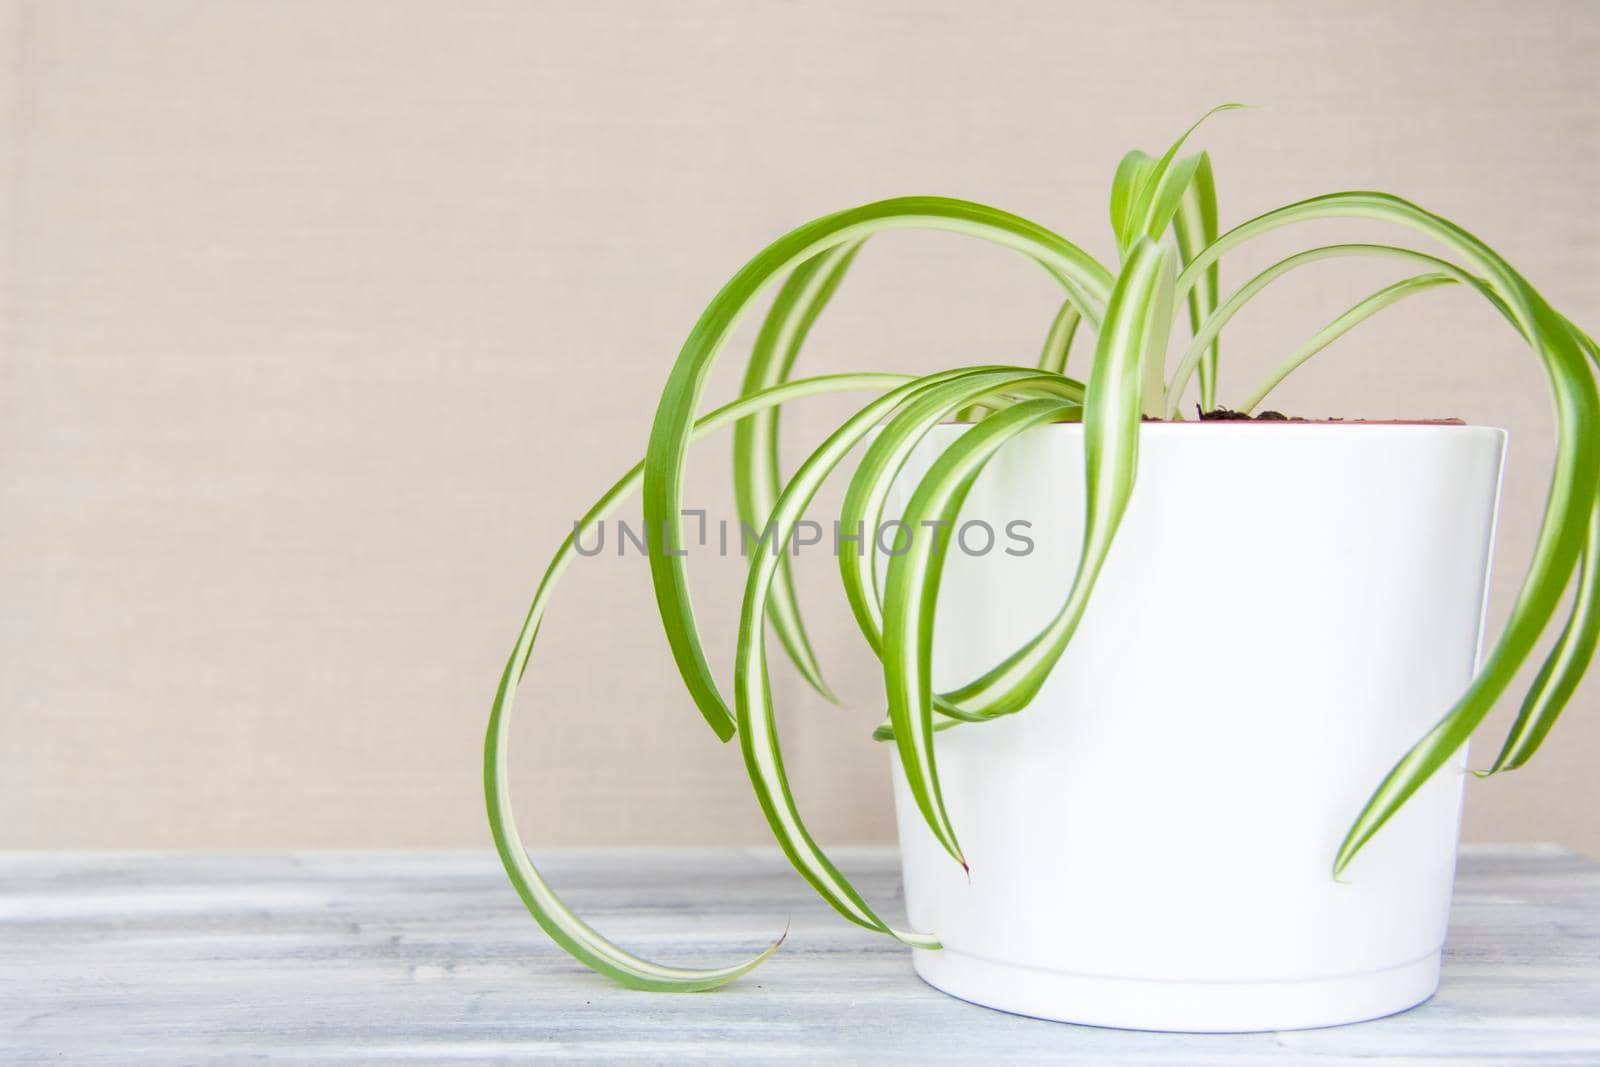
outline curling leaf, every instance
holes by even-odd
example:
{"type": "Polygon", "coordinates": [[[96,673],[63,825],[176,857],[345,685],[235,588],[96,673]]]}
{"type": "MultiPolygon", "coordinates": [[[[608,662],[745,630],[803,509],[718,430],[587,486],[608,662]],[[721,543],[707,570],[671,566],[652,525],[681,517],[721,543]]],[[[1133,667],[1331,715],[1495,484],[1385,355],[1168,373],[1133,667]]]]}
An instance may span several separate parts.
{"type": "Polygon", "coordinates": [[[1429,273],[1402,280],[1385,287],[1368,296],[1325,326],[1275,368],[1248,398],[1239,404],[1237,410],[1247,414],[1253,411],[1282,380],[1337,339],[1378,312],[1411,295],[1441,286],[1455,284],[1458,280],[1447,273],[1429,273]]]}
{"type": "MultiPolygon", "coordinates": [[[[1318,247],[1292,255],[1268,267],[1238,289],[1223,304],[1208,315],[1180,360],[1169,382],[1166,395],[1167,417],[1176,418],[1183,392],[1220,332],[1238,311],[1272,282],[1299,267],[1328,259],[1355,256],[1391,258],[1428,265],[1436,273],[1448,276],[1479,291],[1517,327],[1503,303],[1482,280],[1446,260],[1411,249],[1382,244],[1348,243],[1318,247]]],[[[1204,284],[1205,274],[1194,278],[1196,286],[1204,284]]]]}
{"type": "Polygon", "coordinates": [[[880,599],[870,542],[880,527],[884,506],[893,482],[915,448],[933,426],[978,398],[994,395],[999,385],[1014,391],[1045,389],[1081,401],[1083,385],[1050,373],[998,370],[984,375],[954,379],[930,389],[889,421],[867,450],[849,484],[840,512],[839,525],[842,532],[857,537],[861,551],[839,552],[838,563],[846,596],[864,639],[874,652],[878,651],[881,626],[880,599]]]}
{"type": "Polygon", "coordinates": [[[1087,319],[1098,321],[1099,304],[1111,286],[1106,270],[1076,246],[1035,223],[983,205],[940,197],[911,197],[874,203],[820,218],[779,239],[744,266],[714,298],[692,330],[669,375],[650,433],[643,490],[644,519],[652,578],[663,626],[685,686],[709,725],[722,741],[730,739],[736,727],[706,660],[688,589],[681,545],[682,478],[688,435],[707,375],[744,312],[776,278],[825,250],[889,229],[926,228],[966,234],[1017,250],[1039,262],[1061,285],[1087,319]]]}
{"type": "MultiPolygon", "coordinates": [[[[1528,692],[1498,756],[1489,770],[1490,774],[1523,766],[1538,750],[1553,725],[1571,699],[1592,660],[1600,637],[1600,493],[1588,520],[1587,535],[1579,569],[1575,599],[1566,625],[1528,692]]],[[[1600,366],[1600,349],[1589,336],[1568,322],[1570,331],[1592,361],[1600,366]]]]}
{"type": "Polygon", "coordinates": [[[1533,755],[1573,694],[1600,641],[1600,404],[1593,378],[1600,356],[1593,341],[1556,311],[1504,260],[1465,230],[1400,198],[1373,192],[1339,193],[1287,205],[1218,235],[1214,175],[1206,153],[1178,158],[1192,127],[1158,160],[1138,151],[1124,156],[1113,181],[1110,214],[1123,266],[1115,278],[1073,244],[1032,222],[974,203],[927,196],[882,201],[817,219],[773,243],[736,274],[703,313],[674,364],[652,427],[645,460],[604,495],[562,546],[542,579],[498,688],[485,743],[485,787],[491,830],[508,875],[530,911],[558,943],[590,967],[640,989],[710,989],[746,972],[775,950],[727,968],[688,970],[655,964],[616,947],[569,910],[535,871],[516,833],[505,766],[511,709],[554,583],[574,555],[577,538],[641,483],[655,597],[679,672],[701,714],[724,741],[738,729],[746,765],[773,832],[791,861],[829,903],[853,921],[925,949],[938,946],[930,934],[896,931],[877,916],[810,837],[787,784],[775,726],[763,636],[768,620],[807,681],[829,695],[797,610],[782,546],[820,485],[856,444],[881,427],[847,493],[845,515],[876,526],[886,492],[917,441],[952,411],[993,412],[956,440],[921,479],[907,508],[912,551],[889,562],[880,600],[871,568],[840,563],[852,611],[884,665],[889,719],[873,736],[894,740],[920,814],[950,854],[963,858],[939,788],[933,736],[939,730],[1024,709],[1072,640],[1134,487],[1140,414],[1174,416],[1189,381],[1198,373],[1203,407],[1215,404],[1218,335],[1242,305],[1291,269],[1334,256],[1373,255],[1423,264],[1429,272],[1388,286],[1334,319],[1291,355],[1242,406],[1248,411],[1286,375],[1371,314],[1415,292],[1458,282],[1484,297],[1539,357],[1549,377],[1557,411],[1557,454],[1537,544],[1510,617],[1467,692],[1391,769],[1354,820],[1333,864],[1337,876],[1408,798],[1460,748],[1503,694],[1558,611],[1575,572],[1577,589],[1566,625],[1540,670],[1490,772],[1516,768],[1533,755]],[[783,384],[808,331],[864,239],[885,229],[942,229],[997,243],[1034,259],[1061,285],[1065,298],[1040,355],[1040,370],[978,366],[911,379],[893,375],[833,376],[783,384]],[[936,531],[953,525],[973,481],[1005,442],[1041,422],[1080,416],[1085,440],[1086,522],[1076,573],[1062,608],[1044,629],[982,676],[945,695],[931,692],[931,644],[944,556],[936,531]],[[705,660],[678,548],[683,467],[688,443],[702,432],[740,420],[734,450],[740,517],[757,528],[771,515],[778,553],[756,553],[742,606],[733,710],[726,705],[705,660]],[[1255,237],[1296,222],[1338,218],[1392,222],[1441,243],[1455,260],[1388,245],[1336,245],[1308,250],[1268,267],[1218,306],[1218,264],[1223,255],[1255,237]],[[829,436],[782,489],[776,449],[777,404],[847,387],[889,390],[829,436]],[[740,399],[697,421],[695,413],[709,371],[739,321],[760,296],[787,275],[756,342],[740,399]],[[1075,329],[1085,319],[1098,336],[1087,387],[1060,376],[1075,329]],[[1187,304],[1193,337],[1169,380],[1164,378],[1164,355],[1175,299],[1187,304]],[[1172,228],[1183,271],[1158,241],[1172,228]]]}
{"type": "Polygon", "coordinates": [[[930,935],[895,930],[877,916],[858,891],[822,851],[806,827],[788,783],[780,751],[766,665],[764,626],[768,599],[783,551],[807,505],[830,473],[885,416],[933,386],[953,378],[986,376],[981,371],[943,373],[909,382],[866,405],[824,441],[800,467],[783,490],[772,511],[772,550],[753,553],[743,602],[737,647],[734,692],[740,743],[750,780],[775,837],[793,866],[833,908],[850,921],[920,947],[939,947],[930,935]]]}
{"type": "MultiPolygon", "coordinates": [[[[859,241],[835,246],[797,267],[779,291],[756,339],[740,394],[751,395],[787,379],[812,325],[837,289],[861,245],[859,241]]],[[[737,514],[743,526],[759,532],[763,529],[782,482],[779,466],[778,445],[779,408],[774,405],[744,419],[735,427],[733,448],[734,484],[737,514]]],[[[799,672],[817,692],[832,702],[838,702],[824,679],[801,618],[788,559],[783,558],[770,600],[769,613],[774,629],[799,672]]]]}
{"type": "MultiPolygon", "coordinates": [[[[642,481],[643,463],[635,466],[599,498],[563,542],[543,575],[501,678],[491,710],[484,745],[484,785],[488,819],[494,843],[510,880],[526,907],[549,936],[580,962],[633,988],[662,991],[696,991],[716,988],[751,970],[777,949],[781,938],[756,957],[728,967],[700,970],[661,965],[626,952],[589,926],[565,904],[534,867],[521,840],[513,811],[508,770],[510,731],[515,700],[541,624],[559,577],[571,564],[579,540],[622,504],[642,481]]],[[[904,375],[874,374],[846,374],[796,381],[743,398],[704,417],[695,425],[695,438],[752,413],[796,399],[830,392],[892,389],[907,381],[904,375]]]]}
{"type": "MultiPolygon", "coordinates": [[[[1036,693],[1074,634],[1133,490],[1136,471],[1144,366],[1159,359],[1171,330],[1175,266],[1171,252],[1147,237],[1133,244],[1108,302],[1084,403],[1086,497],[1084,537],[1078,568],[1064,608],[1044,631],[975,684],[949,694],[950,699],[969,708],[980,701],[996,712],[1022,707],[1036,693]],[[997,689],[1006,699],[993,701],[997,689]]],[[[919,682],[928,650],[922,635],[931,634],[933,603],[915,603],[907,596],[908,583],[923,577],[909,555],[891,561],[885,585],[883,660],[890,721],[910,791],[931,831],[957,861],[966,865],[944,807],[933,766],[932,707],[919,682]]],[[[925,501],[937,491],[926,487],[932,471],[912,498],[925,501]]]]}
{"type": "Polygon", "coordinates": [[[979,473],[1000,447],[1023,430],[1076,413],[1079,402],[1047,397],[1023,402],[992,415],[960,437],[936,461],[915,492],[903,518],[910,535],[906,553],[891,559],[885,604],[885,646],[883,660],[890,712],[890,728],[884,736],[896,741],[912,794],[937,839],[965,867],[966,863],[945,810],[932,741],[938,726],[933,719],[934,699],[931,686],[932,618],[945,557],[963,501],[979,473]]]}
{"type": "Polygon", "coordinates": [[[1317,197],[1268,212],[1223,234],[1189,263],[1178,280],[1178,291],[1185,294],[1208,265],[1249,239],[1293,223],[1330,218],[1363,218],[1405,226],[1440,242],[1465,260],[1466,269],[1482,279],[1493,303],[1506,314],[1541,359],[1549,376],[1557,412],[1557,454],[1544,516],[1530,565],[1505,627],[1466,693],[1390,770],[1355,819],[1334,860],[1334,874],[1341,873],[1393,814],[1466,742],[1514,678],[1556,610],[1584,543],[1600,477],[1600,399],[1583,352],[1560,315],[1498,254],[1462,228],[1399,197],[1375,192],[1346,192],[1317,197]]]}

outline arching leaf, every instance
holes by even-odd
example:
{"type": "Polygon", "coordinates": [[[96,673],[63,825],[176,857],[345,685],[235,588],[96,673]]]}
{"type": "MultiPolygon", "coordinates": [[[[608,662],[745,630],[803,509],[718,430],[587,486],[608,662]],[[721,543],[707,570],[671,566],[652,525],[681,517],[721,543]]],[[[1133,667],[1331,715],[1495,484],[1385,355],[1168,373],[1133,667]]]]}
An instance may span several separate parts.
{"type": "MultiPolygon", "coordinates": [[[[488,820],[495,846],[514,888],[540,926],[576,960],[633,988],[663,991],[695,991],[715,988],[747,972],[776,951],[781,938],[756,957],[728,967],[698,970],[661,965],[626,952],[589,926],[564,903],[533,865],[521,840],[512,806],[508,766],[511,722],[517,694],[558,579],[571,564],[581,539],[625,501],[642,481],[642,462],[613,484],[588,511],[560,547],[542,577],[498,685],[485,736],[483,775],[488,820]]],[[[742,398],[698,421],[693,434],[698,437],[762,409],[809,396],[849,390],[884,390],[901,386],[907,379],[902,375],[858,374],[829,376],[793,382],[742,398]]]]}
{"type": "MultiPolygon", "coordinates": [[[[1007,694],[1002,708],[1020,707],[1032,698],[1066,647],[1081,617],[1133,490],[1136,471],[1143,380],[1147,363],[1160,358],[1172,325],[1175,264],[1171,252],[1147,237],[1134,242],[1108,303],[1086,392],[1083,411],[1086,485],[1085,530],[1077,573],[1062,612],[1040,635],[980,680],[978,694],[971,685],[948,695],[956,703],[993,705],[996,690],[1007,694]]],[[[891,561],[885,584],[883,659],[890,720],[910,791],[933,834],[960,863],[965,864],[940,796],[933,761],[932,705],[919,681],[927,651],[913,626],[915,603],[906,590],[924,575],[910,554],[891,561]]],[[[940,490],[931,471],[908,504],[908,525],[923,517],[920,511],[940,490]]]]}
{"type": "Polygon", "coordinates": [[[1049,270],[1090,322],[1098,322],[1100,304],[1111,287],[1109,274],[1081,249],[1037,224],[1002,211],[969,202],[935,197],[913,197],[878,202],[818,219],[779,239],[744,266],[711,302],[691,332],[668,377],[652,427],[646,455],[643,493],[645,526],[653,586],[664,629],[686,688],[713,731],[724,741],[731,738],[736,727],[707,662],[688,591],[681,536],[683,463],[689,432],[706,378],[733,330],[753,301],[783,274],[824,251],[890,229],[933,229],[965,234],[1022,252],[1049,270]]]}
{"type": "MultiPolygon", "coordinates": [[[[740,393],[750,396],[787,380],[810,329],[838,287],[863,242],[854,242],[833,247],[796,267],[777,294],[755,342],[740,393]]],[[[762,531],[782,483],[778,451],[779,408],[774,405],[741,420],[735,428],[733,448],[734,487],[737,515],[745,528],[762,531]]],[[[769,604],[770,619],[793,664],[812,687],[827,700],[838,702],[823,676],[801,618],[788,559],[783,558],[769,604]]]]}

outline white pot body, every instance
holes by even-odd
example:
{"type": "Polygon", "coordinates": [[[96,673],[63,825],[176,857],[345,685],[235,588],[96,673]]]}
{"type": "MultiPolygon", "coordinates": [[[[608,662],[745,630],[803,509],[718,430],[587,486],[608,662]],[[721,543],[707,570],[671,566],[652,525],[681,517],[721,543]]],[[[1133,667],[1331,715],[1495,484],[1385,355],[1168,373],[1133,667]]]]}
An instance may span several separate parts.
{"type": "MultiPolygon", "coordinates": [[[[1465,752],[1421,789],[1336,882],[1330,866],[1345,832],[1384,773],[1461,696],[1477,665],[1505,433],[1466,425],[1210,424],[1143,426],[1136,491],[1073,644],[1029,708],[1007,719],[941,732],[936,745],[943,796],[971,868],[970,880],[926,830],[896,763],[896,797],[909,924],[940,936],[944,950],[915,952],[915,969],[931,985],[963,999],[1025,1015],[1104,1026],[1177,1031],[1248,1031],[1332,1025],[1388,1015],[1423,1002],[1436,990],[1457,849],[1465,752]]],[[[1028,433],[1001,452],[975,487],[961,519],[988,521],[1000,541],[984,556],[980,527],[949,557],[936,623],[934,685],[944,691],[974,678],[1022,643],[1057,611],[1073,576],[1083,523],[1082,427],[1056,424],[1028,433]],[[1005,555],[1007,522],[1029,520],[1030,554],[1005,555]]],[[[896,487],[893,509],[936,455],[964,428],[942,425],[922,444],[896,487]]]]}

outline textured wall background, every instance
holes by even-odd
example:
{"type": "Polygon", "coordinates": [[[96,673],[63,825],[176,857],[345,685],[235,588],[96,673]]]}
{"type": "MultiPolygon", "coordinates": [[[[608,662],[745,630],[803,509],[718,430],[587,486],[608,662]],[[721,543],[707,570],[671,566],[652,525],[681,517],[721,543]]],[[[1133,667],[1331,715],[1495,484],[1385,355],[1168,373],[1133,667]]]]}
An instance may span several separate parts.
{"type": "MultiPolygon", "coordinates": [[[[641,453],[654,397],[694,316],[723,280],[766,241],[813,215],[886,195],[929,191],[984,200],[1041,220],[1108,256],[1107,182],[1127,147],[1157,150],[1211,103],[1241,98],[1264,106],[1208,125],[1227,222],[1330,189],[1377,187],[1410,196],[1477,231],[1581,322],[1600,323],[1600,241],[1593,204],[1600,140],[1592,61],[1600,42],[1600,7],[1591,4],[955,3],[52,3],[9,0],[4,13],[5,334],[0,366],[0,846],[482,844],[479,737],[494,682],[545,557],[600,488],[641,453]]],[[[599,559],[576,570],[549,621],[517,737],[523,826],[536,843],[762,841],[765,829],[734,750],[716,744],[676,685],[639,560],[599,559]]],[[[1510,427],[1513,440],[1492,622],[1502,618],[1530,547],[1551,448],[1550,406],[1536,366],[1493,315],[1462,292],[1441,291],[1367,324],[1283,389],[1278,406],[1309,415],[1456,416],[1510,427]]],[[[1054,305],[1048,280],[1006,253],[947,236],[904,235],[874,241],[816,332],[807,369],[913,369],[960,361],[1032,358],[1054,305]]],[[[798,793],[823,839],[858,843],[892,836],[884,751],[863,740],[878,711],[877,683],[821,560],[801,571],[821,656],[848,708],[822,706],[782,667],[777,690],[798,793]]],[[[1555,840],[1600,852],[1597,692],[1589,685],[1547,751],[1525,772],[1469,786],[1470,837],[1555,840]]],[[[1238,386],[1392,271],[1341,262],[1302,273],[1240,316],[1226,348],[1225,382],[1238,386]]],[[[713,652],[727,661],[737,566],[694,562],[713,652]]],[[[696,499],[723,507],[727,439],[704,447],[691,476],[696,499]]],[[[787,424],[797,449],[842,407],[819,400],[787,424]]],[[[1224,287],[1291,247],[1267,242],[1233,262],[1224,287]]],[[[1346,227],[1289,235],[1290,243],[1369,231],[1346,227]]]]}

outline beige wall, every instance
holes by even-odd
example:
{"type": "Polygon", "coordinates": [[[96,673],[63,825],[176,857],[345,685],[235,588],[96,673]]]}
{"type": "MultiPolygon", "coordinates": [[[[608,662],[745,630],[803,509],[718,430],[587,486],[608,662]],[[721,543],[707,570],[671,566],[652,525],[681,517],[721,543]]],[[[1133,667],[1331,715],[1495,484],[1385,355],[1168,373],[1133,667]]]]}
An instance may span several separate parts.
{"type": "MultiPolygon", "coordinates": [[[[1122,150],[1161,146],[1209,104],[1239,98],[1264,106],[1208,125],[1227,221],[1329,189],[1379,187],[1411,196],[1475,229],[1581,322],[1600,323],[1594,190],[1600,152],[1592,57],[1600,51],[1600,7],[1588,4],[853,4],[10,3],[4,5],[7,325],[0,361],[0,847],[484,844],[477,760],[486,705],[534,579],[576,513],[641,451],[655,393],[698,308],[750,253],[790,226],[837,207],[909,191],[976,197],[1037,218],[1107,255],[1106,187],[1122,150]]],[[[578,569],[549,620],[518,739],[519,808],[532,842],[757,842],[765,832],[734,748],[717,746],[675,684],[639,561],[599,560],[578,569]]],[[[1533,360],[1465,293],[1442,291],[1367,325],[1285,388],[1280,405],[1309,415],[1460,416],[1510,427],[1513,438],[1493,619],[1501,619],[1528,552],[1550,451],[1549,404],[1533,360]]],[[[1050,285],[1004,253],[943,236],[880,239],[817,330],[809,369],[910,368],[1033,355],[1052,308],[1050,285]]],[[[798,793],[825,841],[884,841],[891,834],[883,751],[864,741],[877,709],[876,683],[825,565],[802,572],[822,659],[850,706],[820,706],[783,669],[777,690],[798,793]]],[[[1469,833],[1475,839],[1554,839],[1600,853],[1598,688],[1591,684],[1531,769],[1469,788],[1469,833]]],[[[1236,385],[1394,271],[1339,263],[1288,282],[1238,320],[1224,373],[1236,385]]],[[[737,568],[707,560],[694,566],[713,650],[725,662],[737,568]]],[[[697,500],[721,503],[726,440],[704,449],[691,478],[697,500]]],[[[791,421],[795,447],[840,406],[818,402],[791,421]]],[[[1289,246],[1264,245],[1229,268],[1234,281],[1289,246]]]]}

